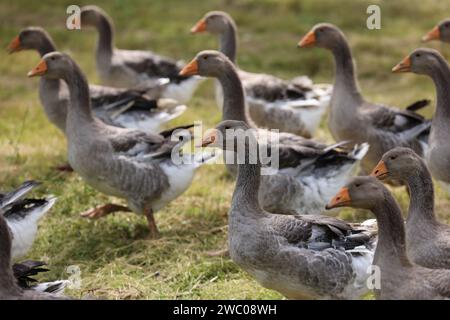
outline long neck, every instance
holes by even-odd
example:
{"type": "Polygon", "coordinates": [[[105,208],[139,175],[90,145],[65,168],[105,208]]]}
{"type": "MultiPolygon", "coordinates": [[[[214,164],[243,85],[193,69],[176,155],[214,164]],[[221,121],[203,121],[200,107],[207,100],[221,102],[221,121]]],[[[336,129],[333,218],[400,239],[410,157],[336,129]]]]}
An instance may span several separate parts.
{"type": "Polygon", "coordinates": [[[261,211],[258,198],[258,193],[260,182],[260,177],[261,167],[259,159],[252,159],[250,156],[250,151],[247,143],[245,147],[245,155],[244,159],[240,159],[240,164],[238,164],[238,172],[235,190],[233,194],[232,203],[232,208],[240,208],[236,211],[242,214],[248,214],[257,213],[261,211]]]}
{"type": "Polygon", "coordinates": [[[69,115],[74,115],[80,120],[84,120],[89,122],[93,122],[94,118],[91,109],[89,90],[88,82],[85,76],[77,65],[73,63],[73,71],[67,74],[65,80],[68,86],[70,94],[70,101],[71,105],[69,111],[69,115]]]}
{"type": "Polygon", "coordinates": [[[364,102],[360,92],[356,77],[355,66],[352,57],[351,50],[346,40],[342,35],[342,38],[333,46],[332,51],[334,57],[335,63],[335,76],[334,89],[336,93],[345,95],[347,99],[351,99],[354,101],[355,105],[364,102]]]}
{"type": "Polygon", "coordinates": [[[410,174],[407,180],[407,184],[410,192],[410,202],[407,220],[408,225],[412,220],[414,225],[416,221],[431,223],[437,223],[434,213],[434,189],[431,175],[424,162],[420,159],[420,168],[412,174],[410,174]]]}
{"type": "Polygon", "coordinates": [[[449,123],[450,119],[450,69],[447,63],[441,58],[438,66],[434,67],[431,76],[435,84],[437,96],[437,102],[436,113],[433,119],[433,125],[440,123],[440,128],[448,128],[449,123]]]}
{"type": "Polygon", "coordinates": [[[54,43],[49,37],[50,36],[44,36],[41,41],[39,46],[37,49],[37,50],[42,58],[45,54],[56,51],[56,47],[54,43]]]}
{"type": "Polygon", "coordinates": [[[5,299],[9,295],[15,295],[20,293],[20,290],[17,285],[12,271],[11,264],[11,247],[12,243],[7,224],[3,218],[0,218],[0,297],[4,296],[5,299]]]}
{"type": "Polygon", "coordinates": [[[113,47],[114,35],[112,23],[107,17],[102,15],[97,19],[99,19],[96,25],[99,35],[97,46],[97,57],[111,56],[113,52],[113,47]]]}
{"type": "Polygon", "coordinates": [[[406,267],[411,265],[406,253],[405,234],[404,223],[400,209],[389,191],[385,191],[384,201],[382,201],[372,210],[377,219],[378,227],[378,241],[376,250],[374,263],[396,265],[406,267]]]}
{"type": "Polygon", "coordinates": [[[234,23],[230,21],[229,21],[225,30],[220,35],[220,51],[224,54],[235,64],[236,64],[237,45],[237,36],[236,27],[234,23]]]}
{"type": "Polygon", "coordinates": [[[225,71],[217,78],[221,84],[223,92],[223,113],[222,120],[236,120],[243,121],[249,124],[249,122],[246,113],[245,103],[245,99],[243,87],[236,70],[232,64],[229,64],[225,71]]]}

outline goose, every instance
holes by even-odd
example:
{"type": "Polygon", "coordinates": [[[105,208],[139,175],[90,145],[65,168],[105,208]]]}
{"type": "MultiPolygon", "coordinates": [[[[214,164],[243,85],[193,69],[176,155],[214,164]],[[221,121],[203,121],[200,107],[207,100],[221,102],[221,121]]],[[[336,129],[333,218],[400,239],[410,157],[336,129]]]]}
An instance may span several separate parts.
{"type": "MultiPolygon", "coordinates": [[[[264,209],[270,211],[304,214],[322,213],[328,200],[346,181],[348,177],[354,172],[359,162],[364,156],[368,148],[368,144],[362,144],[349,151],[338,148],[342,143],[330,146],[289,133],[281,133],[274,136],[280,141],[271,140],[272,144],[277,146],[279,151],[279,166],[274,171],[265,173],[262,178],[261,189],[259,193],[261,203],[264,209]]],[[[250,120],[246,113],[244,92],[234,64],[222,53],[215,51],[202,51],[180,72],[184,74],[198,74],[202,76],[217,78],[221,85],[224,95],[222,120],[237,120],[242,121],[256,128],[250,120]]],[[[257,129],[259,143],[264,145],[265,137],[271,137],[272,132],[262,129],[257,129]]],[[[227,167],[232,174],[236,173],[236,165],[232,164],[227,167]]],[[[225,153],[227,159],[229,154],[225,153]]]]}
{"type": "Polygon", "coordinates": [[[450,19],[447,18],[438,23],[438,25],[437,25],[424,36],[423,35],[422,40],[423,42],[427,42],[433,40],[439,40],[443,42],[450,42],[450,19]]]}
{"type": "MultiPolygon", "coordinates": [[[[170,99],[160,99],[162,87],[157,86],[146,92],[142,90],[117,88],[94,85],[90,85],[89,89],[91,99],[91,103],[95,116],[107,124],[122,127],[145,130],[152,132],[159,132],[166,123],[179,116],[186,110],[186,106],[170,99]]],[[[40,99],[49,120],[64,133],[69,102],[69,95],[67,87],[62,80],[42,78],[40,81],[39,92],[40,99]]],[[[41,27],[29,27],[22,30],[9,44],[8,49],[11,54],[23,50],[36,50],[41,57],[50,52],[56,51],[56,47],[49,33],[41,27]]]]}
{"type": "Polygon", "coordinates": [[[47,292],[43,292],[32,290],[25,290],[20,287],[19,286],[15,277],[11,264],[12,256],[11,258],[12,250],[12,242],[10,230],[4,217],[0,214],[0,300],[55,300],[68,299],[67,297],[47,292]]]}
{"type": "Polygon", "coordinates": [[[229,211],[229,220],[228,239],[230,256],[233,261],[252,276],[262,286],[279,292],[289,299],[356,299],[368,292],[366,281],[368,277],[367,268],[371,265],[376,244],[376,230],[372,220],[360,225],[348,223],[338,219],[321,215],[288,215],[265,211],[260,204],[257,192],[260,182],[261,164],[258,156],[256,161],[251,161],[252,144],[257,142],[257,136],[244,121],[226,120],[217,125],[215,129],[207,131],[202,140],[202,145],[220,148],[236,152],[242,160],[239,165],[237,179],[229,211]],[[241,132],[249,132],[243,145],[238,146],[235,142],[241,132]]]}
{"type": "Polygon", "coordinates": [[[405,300],[450,299],[450,270],[444,269],[431,269],[423,267],[411,262],[407,254],[405,239],[405,232],[403,220],[399,206],[391,194],[384,185],[375,178],[366,176],[353,178],[329,203],[328,208],[343,207],[349,207],[369,210],[375,215],[378,225],[378,239],[373,264],[375,268],[374,275],[378,274],[379,283],[374,280],[376,298],[383,300],[405,300]]]}
{"type": "Polygon", "coordinates": [[[431,123],[416,112],[430,103],[426,100],[422,100],[415,103],[403,110],[369,102],[365,100],[360,91],[356,77],[355,66],[353,62],[350,48],[344,35],[340,29],[333,25],[324,22],[313,27],[297,45],[302,48],[309,47],[320,47],[331,51],[335,61],[335,78],[328,121],[328,126],[335,141],[350,140],[355,143],[367,142],[371,145],[367,155],[362,162],[363,173],[369,174],[371,169],[375,166],[384,153],[394,147],[401,146],[413,148],[418,154],[423,156],[427,145],[427,140],[431,123]]]}
{"type": "Polygon", "coordinates": [[[106,204],[83,213],[82,216],[89,218],[98,218],[116,211],[132,211],[146,216],[150,232],[149,237],[154,238],[158,236],[158,231],[153,214],[183,193],[191,184],[195,171],[203,164],[215,156],[210,154],[180,154],[181,148],[191,137],[186,133],[188,126],[171,129],[159,134],[154,134],[138,130],[108,126],[94,117],[91,111],[88,83],[84,74],[74,60],[67,55],[59,52],[53,52],[45,55],[37,66],[30,71],[28,76],[43,76],[53,79],[61,79],[65,81],[70,93],[70,106],[68,110],[66,129],[68,144],[68,157],[70,165],[85,181],[100,192],[128,200],[128,207],[111,204],[106,204]]]}
{"type": "MultiPolygon", "coordinates": [[[[7,193],[0,193],[0,215],[5,219],[12,237],[11,252],[11,258],[15,260],[27,254],[35,240],[37,232],[37,225],[42,216],[54,205],[56,197],[48,197],[44,199],[38,199],[24,198],[24,196],[41,183],[34,181],[27,181],[14,190],[7,193]]],[[[51,292],[57,294],[62,294],[68,282],[63,280],[34,284],[37,281],[31,277],[37,274],[49,270],[42,267],[46,264],[40,261],[27,260],[19,263],[15,263],[12,267],[16,278],[20,287],[24,289],[28,289],[45,292],[51,292]]]]}
{"type": "Polygon", "coordinates": [[[424,161],[413,150],[406,148],[395,148],[386,153],[374,169],[371,175],[375,176],[381,179],[392,177],[405,182],[409,189],[410,201],[406,223],[406,236],[407,252],[410,259],[415,263],[428,268],[439,269],[450,269],[450,226],[439,222],[436,218],[434,211],[434,190],[431,175],[424,161]]]}
{"type": "MultiPolygon", "coordinates": [[[[244,88],[250,116],[258,126],[271,129],[279,129],[284,132],[289,132],[309,138],[313,136],[317,129],[329,103],[331,92],[331,86],[324,84],[313,84],[312,80],[305,76],[298,77],[291,80],[284,80],[268,74],[246,72],[238,67],[238,74],[244,88]]],[[[219,11],[210,11],[191,29],[192,33],[208,32],[212,34],[218,34],[220,41],[220,51],[224,54],[236,65],[237,43],[237,28],[235,22],[229,14],[219,11]]],[[[223,95],[220,84],[216,82],[216,99],[219,107],[222,108],[223,95]]]]}
{"type": "Polygon", "coordinates": [[[101,80],[104,84],[116,87],[136,87],[143,88],[152,87],[163,80],[167,85],[161,93],[163,98],[171,98],[183,103],[187,103],[191,98],[195,90],[202,79],[199,77],[182,77],[178,75],[183,63],[163,56],[158,55],[150,51],[130,50],[116,49],[114,43],[114,29],[112,20],[105,11],[98,7],[93,5],[81,7],[81,22],[82,28],[89,26],[95,27],[99,36],[96,51],[96,64],[98,73],[101,80]]]}
{"type": "Polygon", "coordinates": [[[13,259],[20,258],[27,254],[35,240],[37,233],[38,223],[41,218],[52,208],[56,201],[56,197],[50,196],[43,199],[34,199],[30,198],[24,199],[25,195],[41,183],[34,181],[27,181],[14,190],[7,193],[0,194],[0,213],[6,221],[11,231],[12,237],[12,245],[11,250],[13,259]]]}
{"type": "Polygon", "coordinates": [[[416,49],[393,68],[393,73],[406,72],[412,72],[429,76],[433,81],[436,88],[436,109],[431,124],[431,130],[428,143],[429,147],[425,155],[425,159],[434,178],[443,183],[450,192],[450,146],[448,138],[450,134],[450,130],[449,126],[450,120],[450,94],[449,90],[450,86],[450,69],[446,61],[438,51],[431,49],[416,49]]]}

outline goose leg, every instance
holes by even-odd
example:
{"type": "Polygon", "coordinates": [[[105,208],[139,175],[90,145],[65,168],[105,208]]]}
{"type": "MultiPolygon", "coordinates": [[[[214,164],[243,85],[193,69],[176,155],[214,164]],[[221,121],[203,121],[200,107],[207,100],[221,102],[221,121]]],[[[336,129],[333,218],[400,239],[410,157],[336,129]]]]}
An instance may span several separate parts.
{"type": "Polygon", "coordinates": [[[67,164],[63,164],[55,167],[55,170],[63,172],[72,172],[74,171],[72,167],[71,167],[69,163],[65,163],[67,164]]]}
{"type": "Polygon", "coordinates": [[[83,217],[91,219],[95,219],[103,217],[111,213],[119,211],[130,212],[131,210],[127,207],[119,205],[113,204],[106,204],[91,209],[81,213],[80,215],[83,217]]]}
{"type": "Polygon", "coordinates": [[[159,238],[160,235],[154,218],[153,210],[151,209],[146,209],[145,211],[145,215],[147,219],[149,231],[150,231],[148,238],[151,239],[155,239],[159,238]]]}

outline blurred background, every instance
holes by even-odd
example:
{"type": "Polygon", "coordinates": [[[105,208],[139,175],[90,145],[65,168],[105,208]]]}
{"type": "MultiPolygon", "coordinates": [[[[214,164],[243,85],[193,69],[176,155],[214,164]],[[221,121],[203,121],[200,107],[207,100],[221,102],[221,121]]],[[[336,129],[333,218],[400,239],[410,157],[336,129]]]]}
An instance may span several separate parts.
{"type": "MultiPolygon", "coordinates": [[[[96,221],[81,220],[78,213],[94,205],[103,203],[109,199],[85,185],[76,174],[58,173],[50,168],[66,161],[66,149],[64,136],[46,120],[38,98],[38,79],[27,79],[26,74],[39,60],[37,53],[26,51],[10,56],[0,49],[0,190],[7,190],[27,179],[41,180],[45,185],[37,192],[56,194],[59,198],[57,205],[42,221],[38,240],[29,258],[48,260],[52,271],[41,279],[68,278],[65,268],[69,265],[79,265],[82,272],[82,288],[70,293],[81,296],[87,293],[120,299],[170,299],[177,298],[196,299],[219,298],[253,299],[282,298],[278,294],[262,288],[225,257],[207,257],[205,251],[223,248],[226,244],[227,228],[227,212],[234,184],[222,167],[207,166],[200,171],[189,191],[156,215],[162,238],[155,241],[144,240],[146,229],[144,218],[131,214],[121,213],[96,221]]],[[[84,31],[66,29],[66,6],[95,4],[103,8],[113,19],[116,31],[115,40],[117,47],[127,49],[147,49],[188,62],[200,50],[218,48],[217,38],[207,34],[191,35],[188,30],[209,10],[227,11],[237,22],[239,36],[238,63],[244,70],[269,73],[285,78],[308,74],[315,82],[332,82],[334,74],[332,57],[327,51],[316,49],[296,49],[297,42],[317,22],[329,22],[338,25],[346,35],[352,48],[363,93],[371,101],[404,107],[418,99],[428,98],[435,102],[434,86],[428,78],[411,74],[395,75],[390,72],[391,68],[414,49],[425,45],[420,42],[421,37],[439,21],[450,14],[450,2],[437,0],[424,1],[414,0],[381,1],[345,0],[186,0],[70,1],[43,0],[39,1],[1,0],[0,5],[0,44],[4,48],[21,29],[30,25],[44,27],[52,36],[58,49],[72,55],[87,75],[91,83],[99,83],[95,68],[94,53],[97,34],[92,28],[84,31]],[[371,3],[381,6],[381,30],[369,30],[366,26],[367,8],[371,3]]],[[[213,81],[206,81],[198,90],[183,116],[173,121],[172,125],[191,123],[202,119],[209,127],[214,125],[222,118],[215,104],[213,81]]],[[[442,220],[450,223],[450,215],[443,215],[450,203],[444,191],[438,188],[437,210],[442,220]]],[[[341,217],[358,221],[370,215],[345,210],[340,213],[341,217]]],[[[434,42],[425,44],[437,49],[449,58],[450,45],[434,42]]],[[[325,117],[317,138],[331,143],[325,117]]],[[[408,198],[404,189],[396,189],[395,193],[403,208],[407,208],[408,198]]],[[[433,110],[428,108],[427,117],[433,110]]]]}

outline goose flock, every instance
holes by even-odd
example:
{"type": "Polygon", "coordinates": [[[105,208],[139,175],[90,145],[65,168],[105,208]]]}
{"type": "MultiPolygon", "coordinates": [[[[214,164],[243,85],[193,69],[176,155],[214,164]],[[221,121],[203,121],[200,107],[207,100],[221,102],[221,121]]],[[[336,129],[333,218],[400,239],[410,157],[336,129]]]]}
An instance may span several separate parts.
{"type": "MultiPolygon", "coordinates": [[[[118,211],[132,212],[146,217],[149,241],[161,237],[154,214],[187,191],[200,167],[219,160],[224,162],[231,177],[236,180],[228,216],[228,248],[224,250],[234,262],[262,286],[280,293],[288,299],[361,299],[371,291],[377,299],[450,299],[450,227],[437,219],[433,178],[450,189],[450,90],[450,67],[439,51],[423,48],[416,49],[392,68],[393,73],[410,72],[431,77],[436,89],[436,109],[430,120],[417,113],[431,104],[429,100],[420,100],[400,108],[369,102],[362,96],[350,45],[342,30],[330,23],[320,23],[311,28],[298,43],[299,48],[321,48],[330,51],[334,58],[335,72],[333,84],[317,84],[305,75],[288,80],[269,74],[241,70],[237,62],[238,30],[235,21],[227,12],[209,11],[190,29],[192,34],[207,33],[219,35],[219,50],[202,50],[188,64],[150,51],[117,49],[115,45],[113,20],[102,8],[91,5],[81,8],[82,31],[95,29],[98,35],[95,56],[96,69],[103,85],[90,84],[82,69],[70,55],[58,51],[52,37],[44,28],[31,26],[19,31],[6,50],[12,55],[24,50],[36,50],[41,61],[28,73],[28,77],[40,77],[39,98],[48,120],[64,134],[67,144],[67,162],[58,169],[74,171],[85,183],[101,193],[124,200],[126,205],[107,203],[81,213],[81,218],[96,219],[118,211]],[[201,82],[215,78],[217,104],[222,115],[222,121],[199,137],[194,136],[192,123],[170,128],[167,124],[188,110],[187,105],[201,82]],[[345,221],[329,214],[328,210],[338,210],[343,206],[372,212],[375,218],[359,223],[345,221]],[[405,222],[400,208],[389,188],[407,187],[410,202],[405,222]],[[314,138],[324,114],[328,114],[328,128],[335,142],[327,144],[314,138]],[[263,161],[263,151],[276,150],[277,166],[263,161]],[[186,151],[198,137],[201,143],[186,151]]],[[[28,198],[28,194],[40,184],[35,181],[27,181],[13,190],[0,193],[0,299],[72,299],[64,294],[68,280],[38,283],[33,276],[48,270],[44,262],[31,260],[19,261],[29,251],[38,232],[38,222],[54,205],[56,198],[51,196],[41,199],[28,198]]],[[[450,43],[450,20],[443,20],[423,37],[422,41],[438,40],[450,43]]]]}

